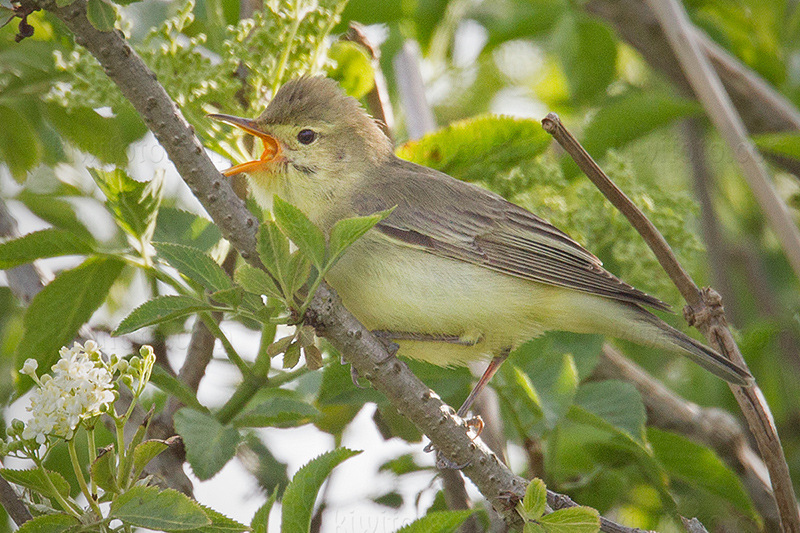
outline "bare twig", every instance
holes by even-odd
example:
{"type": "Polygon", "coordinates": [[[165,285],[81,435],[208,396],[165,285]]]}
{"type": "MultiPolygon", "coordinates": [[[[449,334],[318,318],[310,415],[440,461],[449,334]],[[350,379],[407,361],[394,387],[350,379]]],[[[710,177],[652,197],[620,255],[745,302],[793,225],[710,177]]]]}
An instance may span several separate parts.
{"type": "Polygon", "coordinates": [[[782,245],[783,250],[798,277],[800,277],[800,233],[787,208],[775,189],[763,160],[748,137],[746,129],[729,98],[721,82],[695,39],[695,32],[683,7],[675,0],[649,1],[649,5],[656,15],[694,91],[707,113],[735,156],[764,214],[782,245]]]}
{"type": "MultiPolygon", "coordinates": [[[[551,113],[542,121],[544,129],[549,132],[570,155],[586,175],[627,218],[654,252],[660,263],[689,305],[683,310],[689,324],[697,327],[714,348],[741,366],[747,366],[727,326],[720,296],[710,288],[700,291],[679,263],[663,237],[644,215],[610,180],[573,136],[565,128],[556,115],[551,113]]],[[[788,468],[771,412],[758,386],[742,387],[730,386],[757,442],[764,461],[768,468],[783,527],[794,533],[800,531],[800,518],[788,468]]]]}
{"type": "Polygon", "coordinates": [[[432,131],[436,128],[436,122],[429,105],[418,105],[422,102],[426,102],[424,85],[419,66],[421,54],[418,43],[412,40],[406,40],[393,62],[399,91],[406,117],[406,125],[409,138],[413,140],[421,137],[426,133],[432,131]]]}
{"type": "Polygon", "coordinates": [[[380,66],[380,50],[372,45],[365,34],[361,25],[355,22],[351,22],[348,32],[342,38],[362,45],[369,53],[372,60],[374,76],[374,86],[366,96],[367,106],[370,112],[386,135],[393,140],[394,120],[394,115],[388,91],[386,79],[380,66]]]}
{"type": "MultiPolygon", "coordinates": [[[[695,27],[696,38],[713,65],[747,128],[751,133],[790,131],[800,129],[800,114],[794,105],[754,72],[695,27]]],[[[654,15],[645,2],[638,0],[591,0],[583,5],[588,12],[602,18],[612,24],[620,36],[640,52],[648,64],[665,75],[685,94],[690,97],[694,95],[680,65],[654,15]]],[[[768,155],[773,162],[800,177],[800,162],[792,158],[768,155]]]]}
{"type": "MultiPolygon", "coordinates": [[[[417,379],[404,363],[390,356],[383,345],[343,307],[337,295],[326,284],[322,284],[309,305],[309,320],[351,364],[396,406],[399,412],[414,422],[446,457],[457,464],[467,464],[463,472],[472,479],[482,493],[510,524],[519,524],[520,519],[514,509],[517,499],[523,496],[527,481],[513,474],[479,440],[470,438],[461,420],[453,416],[454,410],[442,402],[430,389],[417,379]]],[[[112,81],[117,84],[154,133],[182,176],[226,237],[237,249],[245,260],[256,266],[260,265],[256,252],[256,225],[253,217],[210,161],[186,121],[147,67],[117,32],[100,32],[89,23],[86,17],[86,0],[76,0],[66,7],[59,7],[52,0],[26,0],[27,5],[50,10],[72,31],[77,42],[86,48],[101,64],[112,81]]],[[[607,525],[603,531],[633,533],[636,529],[607,525]]],[[[560,496],[549,491],[549,498],[554,499],[560,496]]]]}
{"type": "MultiPolygon", "coordinates": [[[[18,527],[32,518],[31,514],[27,507],[10,484],[4,478],[0,477],[0,503],[18,527]]],[[[0,463],[1,468],[3,463],[0,463]]]]}

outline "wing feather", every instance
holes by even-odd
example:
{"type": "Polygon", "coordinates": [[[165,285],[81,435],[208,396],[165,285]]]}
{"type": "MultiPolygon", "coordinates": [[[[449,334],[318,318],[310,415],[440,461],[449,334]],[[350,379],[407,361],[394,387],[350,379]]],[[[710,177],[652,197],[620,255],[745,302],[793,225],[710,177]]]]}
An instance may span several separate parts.
{"type": "Polygon", "coordinates": [[[377,230],[405,244],[441,256],[472,263],[492,270],[524,279],[594,294],[661,310],[669,310],[669,306],[660,300],[628,285],[604,269],[600,260],[569,237],[543,219],[482,188],[455,179],[436,171],[397,159],[352,195],[353,208],[362,216],[397,205],[391,215],[376,226],[377,230]],[[407,198],[415,198],[412,204],[407,198]]]}

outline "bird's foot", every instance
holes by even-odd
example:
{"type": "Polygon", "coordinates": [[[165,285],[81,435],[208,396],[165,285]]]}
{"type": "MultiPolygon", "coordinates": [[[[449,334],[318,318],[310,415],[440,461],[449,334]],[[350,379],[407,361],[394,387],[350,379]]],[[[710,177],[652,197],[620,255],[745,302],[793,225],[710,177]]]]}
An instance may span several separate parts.
{"type": "MultiPolygon", "coordinates": [[[[441,470],[447,469],[460,470],[469,465],[469,461],[463,464],[459,464],[452,461],[445,457],[442,452],[436,449],[433,443],[429,443],[422,450],[427,453],[436,451],[436,467],[441,470]]],[[[477,438],[481,433],[484,427],[484,423],[480,416],[476,416],[464,421],[467,431],[468,436],[473,440],[477,438]]]]}
{"type": "Polygon", "coordinates": [[[395,336],[392,332],[383,330],[376,330],[372,332],[373,336],[379,341],[381,342],[389,354],[390,357],[394,357],[399,349],[399,345],[393,340],[395,336]]]}

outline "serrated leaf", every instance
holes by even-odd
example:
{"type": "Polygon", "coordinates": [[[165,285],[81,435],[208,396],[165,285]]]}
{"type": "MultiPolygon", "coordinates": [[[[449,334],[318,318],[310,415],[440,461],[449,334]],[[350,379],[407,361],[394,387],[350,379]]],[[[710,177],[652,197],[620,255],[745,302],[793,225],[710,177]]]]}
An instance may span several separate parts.
{"type": "Polygon", "coordinates": [[[184,383],[168,373],[161,365],[154,365],[150,380],[150,382],[167,394],[175,396],[181,403],[198,411],[207,411],[207,408],[200,403],[196,396],[195,392],[184,383]]]}
{"type": "Polygon", "coordinates": [[[547,533],[543,527],[537,523],[531,522],[526,522],[523,529],[523,533],[547,533]]]}
{"type": "Polygon", "coordinates": [[[598,533],[601,525],[598,512],[593,508],[579,506],[560,510],[554,512],[543,516],[538,519],[539,524],[549,533],[598,533]]]}
{"type": "Polygon", "coordinates": [[[290,369],[295,367],[298,363],[301,355],[299,343],[293,342],[288,345],[284,353],[282,367],[285,369],[290,369]]]}
{"type": "Polygon", "coordinates": [[[269,221],[261,225],[258,235],[257,242],[257,249],[262,262],[267,270],[278,282],[283,293],[290,297],[288,286],[290,282],[290,263],[291,259],[288,239],[282,233],[275,222],[269,221]]]}
{"type": "Polygon", "coordinates": [[[488,115],[455,122],[418,140],[407,143],[398,149],[397,154],[400,158],[444,172],[459,179],[472,182],[486,180],[488,176],[497,175],[517,167],[521,162],[530,160],[543,152],[551,142],[551,138],[542,128],[540,123],[534,120],[492,115],[488,115]]]}
{"type": "Polygon", "coordinates": [[[250,525],[253,533],[268,533],[269,516],[278,496],[278,489],[275,489],[265,503],[258,509],[254,515],[250,525]]]}
{"type": "Polygon", "coordinates": [[[212,301],[227,305],[235,309],[241,305],[244,299],[245,292],[242,287],[233,287],[231,288],[211,293],[209,296],[212,301]]]}
{"type": "Polygon", "coordinates": [[[69,255],[86,255],[93,252],[93,246],[80,237],[68,231],[54,228],[47,229],[27,234],[19,238],[0,243],[0,269],[9,269],[19,265],[30,263],[36,259],[69,255]]]}
{"type": "Polygon", "coordinates": [[[232,282],[220,265],[209,256],[198,249],[183,245],[168,243],[158,243],[154,242],[153,245],[160,256],[183,275],[201,285],[210,292],[226,290],[232,288],[232,282]]]}
{"type": "Polygon", "coordinates": [[[646,411],[640,394],[632,384],[615,380],[605,380],[607,381],[585,383],[578,388],[574,401],[575,406],[583,409],[597,416],[615,428],[625,433],[633,439],[643,444],[646,418],[646,411]]]}
{"type": "Polygon", "coordinates": [[[312,460],[300,469],[295,475],[284,493],[282,501],[282,518],[281,533],[294,533],[308,531],[311,523],[311,515],[318,492],[322,484],[336,466],[345,460],[360,453],[346,448],[337,448],[312,460]]]}
{"type": "Polygon", "coordinates": [[[211,521],[210,525],[201,527],[193,530],[198,533],[238,533],[248,531],[248,527],[208,507],[201,504],[200,506],[211,521]]]}
{"type": "Polygon", "coordinates": [[[272,212],[276,222],[281,230],[313,264],[320,271],[325,261],[325,238],[321,230],[315,226],[301,210],[283,200],[278,195],[274,196],[272,212]]]}
{"type": "Polygon", "coordinates": [[[195,313],[213,309],[206,303],[193,297],[178,295],[166,295],[155,298],[144,303],[132,311],[118,326],[113,335],[118,336],[133,332],[141,328],[195,313]]]}
{"type": "Polygon", "coordinates": [[[112,502],[109,517],[118,519],[128,524],[153,530],[174,531],[188,530],[210,525],[211,521],[205,514],[200,505],[185,495],[172,489],[167,489],[160,491],[157,487],[149,486],[135,486],[120,495],[112,502]]]}
{"type": "Polygon", "coordinates": [[[40,163],[44,152],[42,143],[34,127],[27,118],[16,110],[6,106],[0,106],[0,131],[0,159],[6,163],[13,176],[19,181],[25,177],[26,173],[40,163]]]}
{"type": "Polygon", "coordinates": [[[102,450],[100,454],[91,465],[90,470],[91,477],[97,486],[108,492],[119,492],[119,487],[116,478],[116,455],[114,452],[113,444],[102,450]]]}
{"type": "Polygon", "coordinates": [[[257,268],[251,266],[245,263],[240,266],[235,272],[234,277],[235,281],[239,284],[247,291],[251,293],[279,299],[283,298],[282,294],[271,277],[265,272],[257,268]]]}
{"type": "MultiPolygon", "coordinates": [[[[39,468],[32,469],[18,470],[3,468],[0,471],[0,475],[8,481],[32,490],[51,498],[55,498],[57,495],[50,487],[45,478],[45,473],[39,468]]],[[[60,473],[52,471],[46,471],[53,485],[61,497],[69,497],[70,491],[70,485],[60,473]]]]}
{"type": "Polygon", "coordinates": [[[309,279],[311,271],[311,263],[305,256],[298,252],[296,252],[291,256],[290,267],[290,275],[288,289],[290,294],[296,293],[306,282],[309,279]]]}
{"type": "MultiPolygon", "coordinates": [[[[159,206],[161,202],[164,182],[163,175],[158,175],[148,182],[138,182],[119,169],[107,171],[89,168],[90,173],[99,187],[107,198],[106,204],[111,211],[118,225],[137,241],[150,241],[155,228],[159,206]]],[[[102,0],[93,0],[102,4],[102,0]]]]}
{"type": "Polygon", "coordinates": [[[23,524],[17,531],[19,533],[63,533],[68,531],[81,525],[80,521],[73,516],[63,513],[54,513],[35,517],[23,524]]]}
{"type": "Polygon", "coordinates": [[[219,228],[206,218],[172,207],[162,206],[159,210],[153,237],[154,241],[186,245],[208,253],[222,238],[219,228]]]}
{"type": "Polygon", "coordinates": [[[463,510],[461,511],[447,511],[429,512],[424,516],[405,526],[399,529],[396,533],[448,533],[455,532],[460,525],[471,515],[476,511],[470,510],[463,510]]]}
{"type": "Polygon", "coordinates": [[[325,270],[329,269],[340,257],[344,251],[378,223],[390,215],[394,208],[389,209],[365,216],[348,218],[337,221],[331,229],[328,258],[325,270]]]}
{"type": "MultiPolygon", "coordinates": [[[[116,259],[92,257],[76,268],[62,272],[34,297],[26,312],[23,322],[24,331],[16,353],[19,368],[27,358],[37,359],[40,368],[49,369],[59,357],[58,352],[61,347],[71,343],[80,328],[104,302],[110,288],[124,267],[124,263],[116,259]]],[[[33,384],[32,380],[24,380],[19,383],[25,390],[33,384]]]]}
{"type": "Polygon", "coordinates": [[[733,508],[754,518],[756,514],[753,504],[743,487],[741,480],[725,465],[713,451],[682,436],[648,427],[647,436],[656,460],[663,466],[671,478],[676,478],[692,486],[701,488],[730,503],[733,508]]]}
{"type": "Polygon", "coordinates": [[[268,389],[258,393],[258,395],[251,400],[240,414],[233,419],[232,424],[237,427],[292,427],[309,422],[320,414],[316,408],[309,404],[302,401],[297,393],[281,389],[268,389]]]}
{"type": "Polygon", "coordinates": [[[102,32],[109,32],[113,30],[116,19],[116,12],[113,6],[101,0],[88,0],[86,10],[86,15],[91,24],[98,30],[102,32]]]}
{"type": "Polygon", "coordinates": [[[520,504],[520,514],[526,520],[538,520],[544,513],[546,506],[546,497],[547,495],[545,483],[540,479],[534,478],[529,484],[526,490],[525,496],[520,504]]]}
{"type": "Polygon", "coordinates": [[[140,443],[134,448],[133,461],[133,474],[135,478],[138,478],[140,474],[151,460],[169,448],[169,444],[165,440],[151,439],[140,443]]]}
{"type": "Polygon", "coordinates": [[[182,408],[174,416],[175,429],[180,434],[184,441],[187,459],[197,477],[202,480],[209,479],[219,472],[234,455],[240,440],[239,432],[233,427],[223,425],[212,416],[187,408],[182,408]]]}

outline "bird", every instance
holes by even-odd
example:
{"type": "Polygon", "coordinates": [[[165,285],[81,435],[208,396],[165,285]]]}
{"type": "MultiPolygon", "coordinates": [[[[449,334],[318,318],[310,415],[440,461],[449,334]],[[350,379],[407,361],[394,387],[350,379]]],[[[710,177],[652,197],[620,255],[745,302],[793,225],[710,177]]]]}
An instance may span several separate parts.
{"type": "Polygon", "coordinates": [[[463,366],[478,361],[489,361],[488,367],[456,414],[464,418],[478,395],[512,350],[524,342],[552,330],[601,334],[684,355],[723,380],[746,387],[754,380],[749,371],[674,328],[647,309],[669,311],[669,305],[624,282],[603,268],[601,261],[574,240],[542,218],[488,190],[432,169],[397,158],[392,143],[357,100],[345,94],[336,81],[322,76],[293,78],[279,89],[261,115],[256,120],[215,113],[208,117],[239,128],[263,141],[264,150],[259,159],[236,165],[222,172],[226,177],[246,173],[252,195],[263,208],[270,209],[275,195],[294,205],[327,234],[338,220],[394,208],[390,214],[354,243],[324,278],[337,291],[345,307],[369,329],[399,346],[398,355],[443,366],[463,366]]]}

